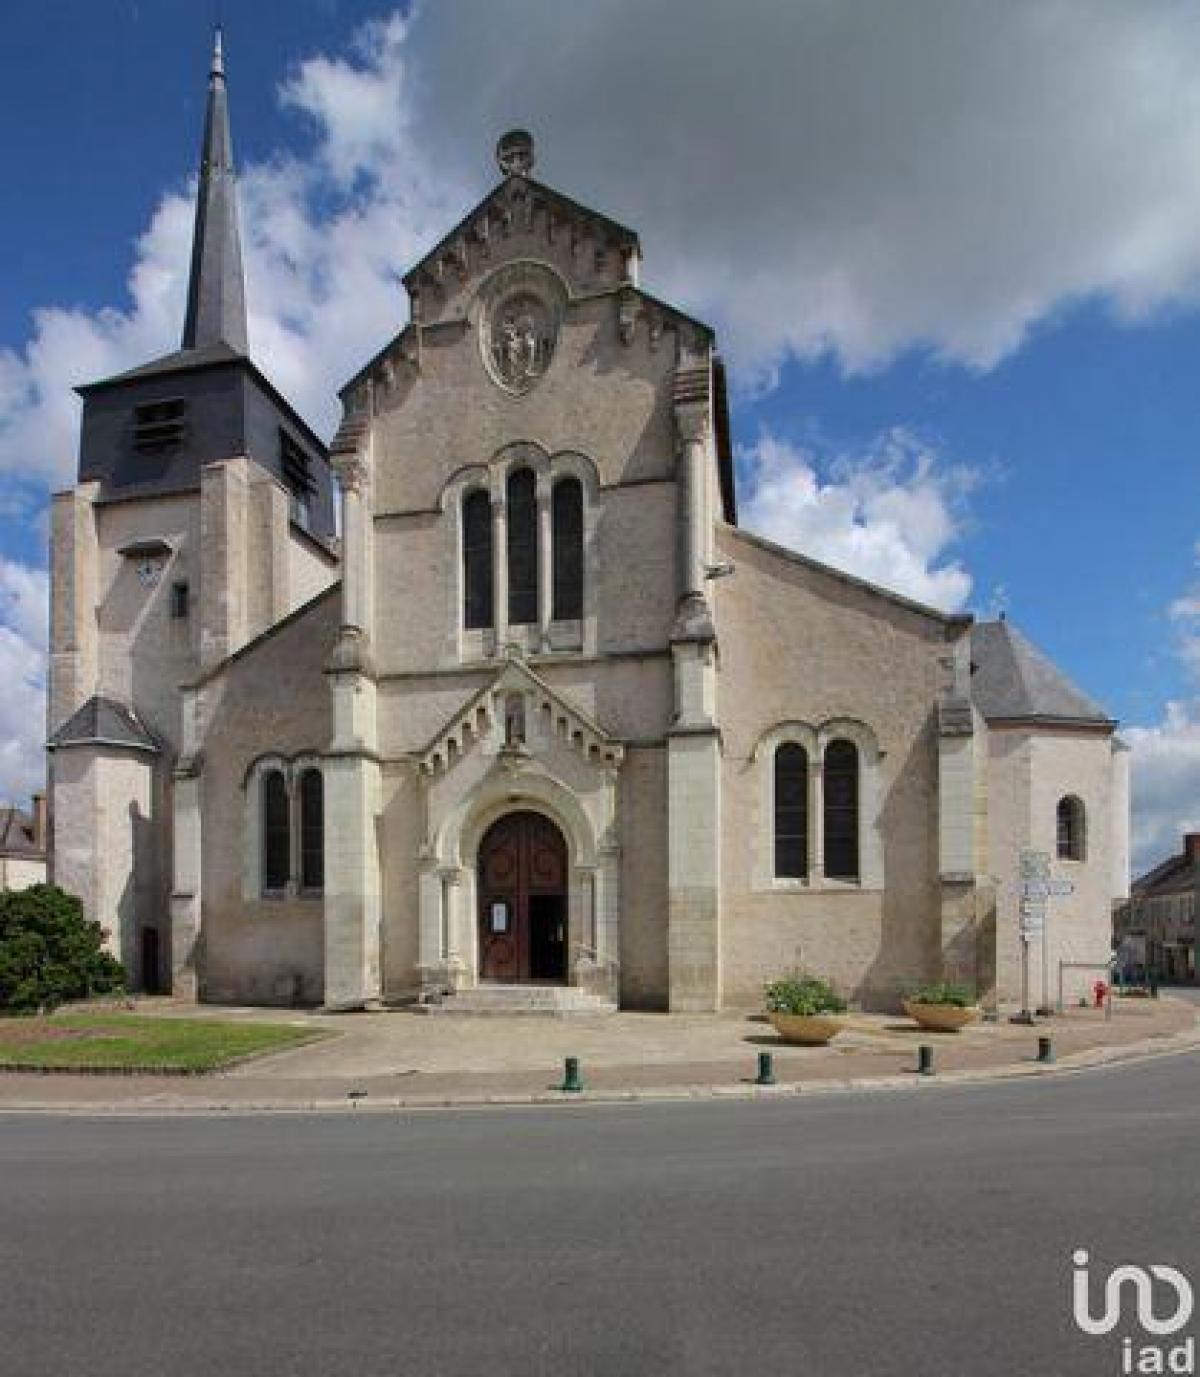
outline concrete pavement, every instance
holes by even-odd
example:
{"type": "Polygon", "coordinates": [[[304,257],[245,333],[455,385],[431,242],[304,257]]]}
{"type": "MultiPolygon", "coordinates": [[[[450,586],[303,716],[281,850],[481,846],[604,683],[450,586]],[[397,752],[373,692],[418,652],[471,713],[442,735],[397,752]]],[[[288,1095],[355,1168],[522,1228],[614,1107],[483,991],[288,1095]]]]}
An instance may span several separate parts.
{"type": "Polygon", "coordinates": [[[0,1110],[67,1109],[155,1112],[182,1110],[385,1108],[557,1101],[565,1056],[580,1058],[588,1097],[596,1099],[684,1098],[705,1095],[781,1095],[850,1088],[896,1088],[913,1085],[918,1043],[934,1046],[936,1076],[931,1083],[1048,1074],[1189,1047],[1200,1039],[1195,1005],[1167,997],[1156,1001],[1120,1000],[1110,1021],[1097,1011],[1074,1009],[1032,1027],[978,1024],[958,1035],[923,1034],[904,1018],[859,1014],[828,1048],[786,1047],[759,1016],[622,1014],[567,1019],[423,1017],[401,1012],[336,1015],[146,1003],[165,1015],[293,1022],[333,1032],[328,1040],[254,1060],[220,1075],[197,1078],[0,1074],[0,1110]],[[778,1086],[768,1092],[754,1086],[759,1051],[772,1051],[778,1086]],[[1057,1063],[1047,1068],[1035,1062],[1038,1036],[1052,1036],[1057,1063]]]}

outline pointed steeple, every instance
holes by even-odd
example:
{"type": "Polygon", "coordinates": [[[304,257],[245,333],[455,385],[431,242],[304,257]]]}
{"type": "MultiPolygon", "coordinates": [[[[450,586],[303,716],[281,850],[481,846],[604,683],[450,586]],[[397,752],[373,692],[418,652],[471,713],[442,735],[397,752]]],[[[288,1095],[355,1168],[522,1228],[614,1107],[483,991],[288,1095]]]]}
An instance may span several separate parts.
{"type": "Polygon", "coordinates": [[[222,342],[244,354],[248,352],[244,283],[221,33],[216,29],[202,150],[186,317],[182,339],[183,349],[202,349],[222,342]]]}

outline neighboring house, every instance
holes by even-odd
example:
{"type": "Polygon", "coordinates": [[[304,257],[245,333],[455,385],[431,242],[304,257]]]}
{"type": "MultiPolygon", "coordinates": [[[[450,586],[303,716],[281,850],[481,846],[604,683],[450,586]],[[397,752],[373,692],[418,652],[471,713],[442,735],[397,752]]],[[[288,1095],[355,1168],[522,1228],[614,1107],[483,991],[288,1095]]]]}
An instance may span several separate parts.
{"type": "Polygon", "coordinates": [[[84,387],[79,482],[53,503],[51,750],[54,879],[81,895],[136,978],[193,999],[361,1005],[531,983],[561,988],[574,1002],[699,1011],[758,1002],[766,979],[806,966],[870,1005],[891,1005],[914,983],[946,976],[1007,1000],[1017,996],[1018,852],[1041,848],[1076,888],[1052,922],[1049,961],[1101,965],[1109,953],[1111,899],[1126,892],[1127,776],[1112,722],[1009,626],[943,614],[740,529],[724,370],[710,328],[642,289],[638,235],[533,178],[533,140],[516,130],[499,141],[500,181],[404,278],[411,320],[342,390],[344,418],[331,448],[342,503],[336,543],[329,455],[249,356],[223,63],[212,72],[183,348],[120,377],[84,387]]]}
{"type": "Polygon", "coordinates": [[[31,811],[27,812],[10,805],[0,805],[0,889],[22,889],[46,881],[46,795],[40,792],[33,795],[31,811]]]}
{"type": "Polygon", "coordinates": [[[1196,976],[1195,921],[1200,890],[1200,832],[1184,835],[1181,853],[1168,858],[1133,882],[1128,901],[1115,908],[1114,931],[1121,968],[1138,979],[1148,972],[1155,972],[1159,979],[1170,982],[1193,982],[1196,976]]]}

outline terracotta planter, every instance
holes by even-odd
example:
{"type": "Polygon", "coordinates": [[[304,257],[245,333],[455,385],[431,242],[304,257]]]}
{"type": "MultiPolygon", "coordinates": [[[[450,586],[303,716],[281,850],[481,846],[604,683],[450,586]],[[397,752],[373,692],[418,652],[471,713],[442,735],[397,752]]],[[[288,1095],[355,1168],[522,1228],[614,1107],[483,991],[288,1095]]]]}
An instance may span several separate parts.
{"type": "Polygon", "coordinates": [[[955,1032],[975,1021],[979,1016],[979,1006],[962,1007],[951,1005],[921,1003],[913,1000],[905,1000],[903,1006],[907,1015],[913,1019],[923,1028],[934,1031],[945,1032],[955,1032]]]}
{"type": "Polygon", "coordinates": [[[768,1019],[778,1034],[785,1042],[802,1045],[825,1045],[845,1026],[845,1016],[834,1014],[798,1015],[769,1011],[768,1019]]]}

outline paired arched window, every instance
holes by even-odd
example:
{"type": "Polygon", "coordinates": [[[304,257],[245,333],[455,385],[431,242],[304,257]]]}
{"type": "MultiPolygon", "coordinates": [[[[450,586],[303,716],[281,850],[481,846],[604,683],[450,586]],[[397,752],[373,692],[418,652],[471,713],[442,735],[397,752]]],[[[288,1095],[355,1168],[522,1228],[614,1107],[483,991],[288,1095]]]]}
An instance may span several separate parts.
{"type": "Polygon", "coordinates": [[[556,481],[552,491],[552,534],[553,568],[552,617],[556,620],[577,620],[583,617],[583,491],[581,481],[572,477],[556,481]]]}
{"type": "Polygon", "coordinates": [[[774,827],[775,875],[780,878],[803,879],[808,878],[808,756],[803,747],[793,742],[785,742],[776,749],[774,761],[774,827]]]}
{"type": "Polygon", "coordinates": [[[1082,801],[1078,796],[1071,795],[1061,798],[1057,806],[1057,854],[1059,858],[1080,861],[1084,860],[1086,855],[1086,812],[1082,801]]]}
{"type": "Polygon", "coordinates": [[[465,496],[462,510],[463,548],[464,626],[469,629],[489,628],[493,622],[493,571],[492,518],[490,496],[485,490],[475,489],[465,496]]]}
{"type": "Polygon", "coordinates": [[[292,768],[271,767],[262,773],[259,784],[261,816],[261,890],[264,895],[279,896],[291,891],[321,891],[324,883],[324,832],[323,779],[319,768],[308,766],[295,775],[292,768]]]}
{"type": "MultiPolygon", "coordinates": [[[[537,625],[540,613],[555,621],[577,621],[583,618],[584,588],[584,495],[582,482],[572,475],[555,480],[550,495],[550,551],[540,549],[537,479],[532,468],[518,467],[509,474],[505,486],[505,556],[507,567],[507,623],[512,626],[537,625]],[[540,608],[542,561],[549,561],[549,608],[540,608]]],[[[463,495],[461,508],[463,625],[468,631],[493,627],[495,620],[493,577],[493,515],[489,493],[477,487],[463,495]]]]}
{"type": "Polygon", "coordinates": [[[508,579],[508,621],[510,625],[532,624],[538,621],[538,523],[535,476],[532,470],[522,467],[509,475],[506,487],[508,579]]]}
{"type": "MultiPolygon", "coordinates": [[[[824,855],[823,871],[826,878],[853,880],[860,879],[859,808],[860,783],[859,754],[854,742],[837,738],[825,748],[820,784],[820,803],[823,825],[824,855]]],[[[774,875],[781,879],[807,879],[809,875],[809,756],[803,746],[789,740],[776,747],[773,766],[774,875]]]]}
{"type": "Polygon", "coordinates": [[[860,874],[859,853],[859,759],[857,747],[851,741],[836,738],[825,749],[823,776],[825,874],[828,878],[858,879],[860,874]]]}

